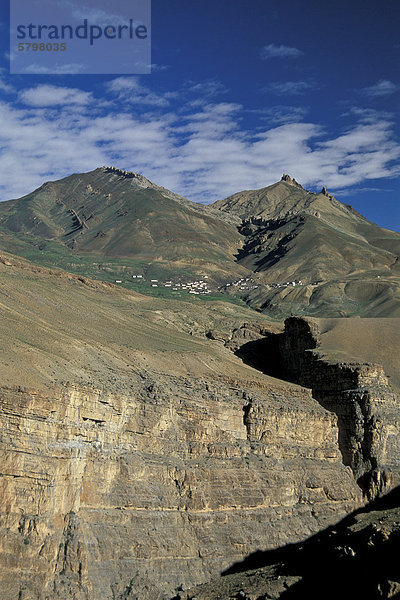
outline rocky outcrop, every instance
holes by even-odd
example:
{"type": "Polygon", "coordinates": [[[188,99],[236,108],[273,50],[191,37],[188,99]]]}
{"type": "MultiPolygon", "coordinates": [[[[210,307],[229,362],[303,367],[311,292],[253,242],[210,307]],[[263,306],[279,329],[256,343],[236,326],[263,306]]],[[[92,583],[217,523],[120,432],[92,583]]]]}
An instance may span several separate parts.
{"type": "Polygon", "coordinates": [[[329,198],[329,199],[333,199],[334,197],[333,195],[328,192],[325,186],[324,186],[321,191],[320,193],[325,196],[329,198]]]}
{"type": "Polygon", "coordinates": [[[89,228],[85,220],[80,217],[75,210],[71,208],[67,211],[73,216],[73,223],[76,231],[77,230],[83,229],[87,229],[89,228]]]}
{"type": "Polygon", "coordinates": [[[114,174],[121,177],[129,179],[133,179],[138,186],[143,187],[157,187],[146,178],[142,175],[138,173],[124,170],[113,166],[104,166],[100,169],[105,173],[109,173],[114,174]]]}
{"type": "Polygon", "coordinates": [[[294,186],[300,189],[304,189],[302,185],[300,184],[293,178],[289,175],[287,174],[283,174],[281,180],[294,186]]]}
{"type": "Polygon", "coordinates": [[[337,520],[362,501],[350,468],[343,466],[337,442],[336,417],[318,405],[307,390],[288,385],[243,385],[233,381],[210,381],[174,377],[155,380],[144,374],[142,384],[126,395],[70,385],[44,394],[25,389],[2,389],[0,395],[1,457],[1,567],[0,584],[4,600],[88,600],[157,599],[171,596],[179,585],[189,586],[205,581],[258,548],[272,548],[302,539],[337,520]]]}
{"type": "Polygon", "coordinates": [[[399,488],[392,493],[367,507],[357,511],[334,526],[304,542],[269,552],[258,552],[225,572],[224,576],[209,583],[176,595],[175,600],[269,600],[288,599],[301,600],[305,598],[315,600],[326,599],[333,600],[342,599],[384,600],[400,597],[400,579],[398,565],[398,555],[400,548],[400,492],[399,488]]]}
{"type": "Polygon", "coordinates": [[[394,485],[400,483],[400,442],[398,433],[400,429],[400,401],[396,391],[392,389],[382,366],[365,363],[338,362],[318,354],[318,341],[319,333],[317,323],[309,319],[293,317],[286,320],[284,332],[276,335],[259,336],[258,340],[243,345],[239,348],[233,348],[245,361],[265,372],[296,383],[311,389],[313,397],[325,408],[338,416],[339,444],[344,464],[351,468],[357,481],[368,499],[372,499],[394,485]]]}

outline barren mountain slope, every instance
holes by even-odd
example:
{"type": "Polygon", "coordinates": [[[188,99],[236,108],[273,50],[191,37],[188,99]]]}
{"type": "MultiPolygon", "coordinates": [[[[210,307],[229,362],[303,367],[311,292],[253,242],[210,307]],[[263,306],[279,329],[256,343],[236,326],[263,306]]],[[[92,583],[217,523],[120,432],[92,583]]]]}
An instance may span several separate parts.
{"type": "Polygon", "coordinates": [[[258,288],[243,292],[243,296],[250,305],[275,314],[308,314],[318,316],[346,316],[350,315],[377,316],[400,316],[400,234],[383,229],[368,221],[348,205],[340,203],[324,188],[321,193],[315,194],[303,189],[297,182],[286,175],[280,183],[258,190],[240,192],[224,200],[213,203],[212,208],[237,216],[243,220],[239,230],[245,238],[244,245],[237,255],[239,264],[257,273],[258,288]]]}
{"type": "Polygon", "coordinates": [[[134,287],[135,274],[141,274],[147,282],[140,288],[150,294],[168,294],[164,285],[150,285],[151,279],[184,283],[206,277],[212,293],[225,293],[244,300],[252,307],[279,318],[294,314],[335,317],[340,316],[400,317],[400,234],[383,229],[368,221],[349,206],[338,201],[324,189],[318,194],[308,192],[286,174],[280,182],[259,190],[243,191],[210,206],[196,204],[151,182],[141,175],[110,167],[103,167],[88,173],[75,174],[58,181],[47,183],[25,197],[0,204],[0,249],[11,251],[43,265],[60,268],[97,279],[109,281],[120,280],[126,287],[134,287]]]}
{"type": "Polygon", "coordinates": [[[207,210],[203,207],[154,184],[141,175],[110,167],[103,167],[88,173],[75,174],[58,181],[46,183],[30,194],[20,199],[0,203],[0,247],[46,263],[50,266],[74,267],[81,257],[85,257],[86,263],[90,260],[100,268],[99,277],[103,272],[101,266],[112,267],[119,263],[132,268],[150,270],[155,275],[209,273],[218,277],[245,270],[234,263],[234,254],[241,241],[234,218],[207,210]]]}
{"type": "Polygon", "coordinates": [[[218,341],[183,332],[187,327],[194,334],[212,328],[237,327],[239,319],[254,314],[244,309],[235,314],[233,305],[181,303],[153,299],[98,282],[36,266],[5,255],[0,261],[1,347],[0,391],[1,515],[0,584],[4,600],[121,600],[135,597],[152,600],[172,596],[179,584],[192,585],[205,581],[258,548],[271,548],[303,539],[335,521],[364,501],[350,469],[343,465],[338,443],[337,418],[313,399],[309,390],[267,376],[245,365],[218,341]],[[175,311],[180,311],[182,325],[175,327],[175,311]]]}

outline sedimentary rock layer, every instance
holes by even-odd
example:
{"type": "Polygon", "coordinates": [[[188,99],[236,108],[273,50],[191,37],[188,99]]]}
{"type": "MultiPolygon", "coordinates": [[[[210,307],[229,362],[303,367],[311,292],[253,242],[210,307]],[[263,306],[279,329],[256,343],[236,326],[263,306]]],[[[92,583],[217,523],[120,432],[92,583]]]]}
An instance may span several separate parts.
{"type": "Polygon", "coordinates": [[[180,380],[176,378],[156,384],[145,381],[141,390],[128,397],[70,386],[56,395],[45,395],[26,390],[1,389],[2,468],[1,517],[2,574],[1,583],[3,598],[39,599],[52,598],[102,599],[123,598],[129,588],[142,598],[156,598],[173,591],[179,584],[190,585],[204,581],[256,549],[277,546],[303,538],[334,521],[361,501],[350,469],[342,465],[338,449],[336,419],[317,405],[306,391],[300,389],[250,390],[199,380],[180,380]]]}
{"type": "Polygon", "coordinates": [[[369,500],[400,483],[400,401],[398,381],[398,339],[391,341],[392,329],[396,330],[398,324],[395,319],[391,328],[389,323],[381,323],[381,337],[376,343],[384,346],[386,334],[387,349],[377,352],[382,364],[363,360],[371,357],[371,349],[358,349],[346,354],[349,345],[354,346],[343,334],[342,329],[347,327],[349,338],[365,338],[369,329],[375,330],[378,326],[362,319],[346,320],[345,324],[337,324],[334,319],[321,320],[293,317],[286,320],[284,332],[270,334],[259,327],[246,326],[235,331],[226,344],[248,363],[267,373],[309,388],[314,398],[325,408],[338,416],[339,445],[344,465],[350,466],[357,481],[369,500]],[[351,352],[361,357],[359,362],[351,362],[351,352]]]}
{"type": "Polygon", "coordinates": [[[400,546],[400,487],[389,494],[351,514],[342,521],[304,542],[269,552],[259,552],[252,555],[226,572],[224,576],[209,583],[177,594],[173,600],[302,600],[306,598],[310,600],[332,600],[343,599],[384,600],[400,597],[400,575],[398,565],[398,557],[400,546]]]}
{"type": "MultiPolygon", "coordinates": [[[[174,306],[75,277],[7,260],[0,264],[2,319],[0,340],[2,353],[0,397],[0,584],[2,600],[98,600],[155,599],[172,596],[180,584],[187,586],[204,582],[257,549],[272,548],[303,539],[334,522],[363,502],[351,468],[343,464],[338,442],[337,417],[319,405],[307,389],[266,376],[245,365],[219,342],[183,333],[172,324],[174,306]]],[[[212,305],[201,317],[201,306],[179,304],[180,324],[215,320],[226,308],[212,305]]]]}

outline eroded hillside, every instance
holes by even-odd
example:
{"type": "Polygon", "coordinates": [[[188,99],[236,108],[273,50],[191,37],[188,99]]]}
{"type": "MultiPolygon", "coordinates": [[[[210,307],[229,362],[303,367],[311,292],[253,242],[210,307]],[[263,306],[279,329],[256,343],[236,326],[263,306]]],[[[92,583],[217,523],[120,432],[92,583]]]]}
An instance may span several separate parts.
{"type": "Polygon", "coordinates": [[[337,417],[319,405],[307,389],[265,375],[245,364],[219,342],[203,335],[211,328],[236,328],[253,313],[224,304],[210,304],[204,313],[199,305],[162,302],[102,283],[32,265],[4,255],[0,263],[1,303],[2,308],[0,417],[1,427],[1,588],[4,599],[37,600],[119,600],[136,597],[153,600],[174,595],[179,585],[189,586],[204,582],[259,548],[273,548],[303,539],[341,518],[364,501],[350,466],[344,465],[338,442],[337,417]],[[171,315],[179,309],[181,325],[178,330],[171,315]]]}
{"type": "Polygon", "coordinates": [[[223,295],[244,303],[279,320],[292,314],[325,317],[365,316],[370,317],[400,317],[400,234],[380,227],[368,221],[348,204],[341,203],[324,188],[317,194],[306,190],[288,175],[284,175],[281,181],[262,189],[239,192],[228,198],[208,206],[197,204],[151,182],[142,175],[112,167],[102,167],[88,173],[75,174],[58,181],[48,182],[23,198],[0,203],[0,249],[12,252],[42,265],[59,268],[95,279],[119,283],[124,287],[152,295],[186,298],[189,293],[223,295]]]}

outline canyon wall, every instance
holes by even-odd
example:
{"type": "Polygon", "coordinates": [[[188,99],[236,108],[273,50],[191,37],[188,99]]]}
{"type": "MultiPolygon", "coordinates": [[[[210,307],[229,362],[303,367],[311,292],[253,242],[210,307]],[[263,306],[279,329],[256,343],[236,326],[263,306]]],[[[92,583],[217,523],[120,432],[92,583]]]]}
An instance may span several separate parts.
{"type": "Polygon", "coordinates": [[[390,385],[386,374],[382,365],[366,363],[337,362],[319,352],[320,334],[316,320],[292,317],[286,320],[284,333],[275,336],[273,348],[278,351],[280,376],[311,389],[313,396],[323,406],[338,416],[339,444],[344,464],[351,467],[358,482],[368,499],[372,499],[400,482],[400,399],[397,390],[390,385]]]}
{"type": "Polygon", "coordinates": [[[174,596],[179,588],[206,582],[257,550],[266,550],[301,541],[340,519],[365,502],[370,485],[360,487],[368,473],[374,473],[376,489],[392,484],[396,474],[397,405],[383,373],[370,365],[340,367],[341,362],[327,362],[303,341],[317,342],[312,327],[293,320],[283,334],[280,323],[268,324],[243,308],[219,303],[177,303],[149,298],[105,284],[7,259],[0,263],[2,315],[0,323],[0,593],[2,600],[158,600],[174,596]],[[253,350],[251,369],[223,344],[239,352],[249,345],[253,350]],[[350,434],[344,436],[342,426],[347,414],[335,405],[354,403],[346,421],[350,434]],[[365,427],[372,419],[364,417],[370,405],[376,427],[365,427]],[[363,388],[365,407],[357,395],[363,388]],[[252,327],[239,325],[254,318],[252,327]],[[308,373],[306,355],[312,362],[308,373]],[[352,419],[360,414],[360,424],[352,419]],[[300,385],[281,378],[297,380],[300,385]]]}
{"type": "Polygon", "coordinates": [[[255,550],[276,547],[305,538],[336,521],[363,501],[350,467],[343,464],[337,440],[337,417],[320,406],[306,389],[265,377],[265,383],[240,382],[217,376],[213,380],[168,376],[156,379],[144,374],[130,395],[69,384],[39,392],[32,389],[4,387],[0,390],[1,503],[0,532],[0,586],[3,600],[97,600],[158,599],[172,596],[179,587],[202,583],[255,550]]]}

